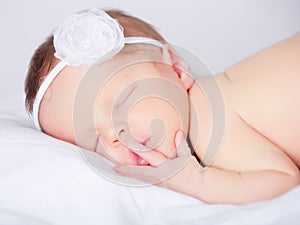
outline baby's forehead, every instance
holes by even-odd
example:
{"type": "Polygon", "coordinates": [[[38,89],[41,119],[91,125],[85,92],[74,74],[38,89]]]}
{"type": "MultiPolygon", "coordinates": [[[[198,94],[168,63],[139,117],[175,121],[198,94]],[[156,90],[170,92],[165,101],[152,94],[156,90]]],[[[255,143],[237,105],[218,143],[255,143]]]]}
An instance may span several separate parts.
{"type": "Polygon", "coordinates": [[[108,91],[114,92],[128,84],[126,82],[132,77],[141,77],[147,74],[155,73],[153,63],[162,62],[161,58],[160,49],[156,47],[149,48],[149,46],[140,45],[138,46],[130,45],[112,58],[102,63],[98,64],[96,63],[90,67],[74,67],[68,66],[62,70],[51,85],[48,91],[48,97],[50,95],[53,101],[62,102],[72,102],[78,93],[91,93],[87,96],[95,95],[94,96],[98,95],[105,87],[106,89],[113,88],[108,91]]]}
{"type": "Polygon", "coordinates": [[[103,84],[110,81],[117,79],[124,79],[129,76],[133,74],[142,74],[153,71],[153,65],[157,63],[163,63],[161,55],[159,51],[146,51],[142,49],[132,49],[129,51],[121,52],[111,59],[99,64],[95,64],[91,66],[84,76],[84,80],[91,80],[99,84],[103,84]]]}

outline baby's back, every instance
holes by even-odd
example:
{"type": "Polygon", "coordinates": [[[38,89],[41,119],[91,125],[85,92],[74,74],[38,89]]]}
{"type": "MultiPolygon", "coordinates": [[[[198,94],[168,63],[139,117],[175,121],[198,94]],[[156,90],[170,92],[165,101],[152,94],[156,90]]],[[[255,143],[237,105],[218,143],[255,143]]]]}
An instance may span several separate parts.
{"type": "Polygon", "coordinates": [[[225,77],[227,81],[222,86],[224,93],[225,102],[228,102],[229,106],[239,115],[242,120],[254,130],[282,150],[300,167],[300,76],[300,31],[298,33],[287,39],[263,50],[228,68],[225,72],[225,77]]]}

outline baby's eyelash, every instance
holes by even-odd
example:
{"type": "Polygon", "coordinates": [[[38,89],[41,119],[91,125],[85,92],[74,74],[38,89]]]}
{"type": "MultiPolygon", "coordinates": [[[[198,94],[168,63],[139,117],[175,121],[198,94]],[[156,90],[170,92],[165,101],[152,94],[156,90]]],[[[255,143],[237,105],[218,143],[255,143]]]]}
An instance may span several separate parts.
{"type": "Polygon", "coordinates": [[[115,108],[117,109],[126,102],[129,97],[135,90],[137,86],[132,87],[134,88],[125,91],[125,93],[124,95],[121,91],[122,96],[120,97],[119,95],[118,97],[115,104],[115,108]]]}

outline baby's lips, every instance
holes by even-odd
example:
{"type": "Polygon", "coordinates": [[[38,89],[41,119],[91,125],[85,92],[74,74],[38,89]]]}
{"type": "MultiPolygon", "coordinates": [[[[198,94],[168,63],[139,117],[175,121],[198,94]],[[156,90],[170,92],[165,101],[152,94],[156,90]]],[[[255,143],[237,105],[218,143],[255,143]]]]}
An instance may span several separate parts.
{"type": "MultiPolygon", "coordinates": [[[[137,142],[130,141],[126,143],[128,148],[142,159],[144,159],[148,164],[152,166],[156,166],[160,164],[166,160],[167,159],[166,156],[159,152],[150,148],[149,148],[142,144],[137,142]]],[[[143,165],[146,164],[143,160],[138,159],[138,157],[136,157],[137,163],[139,163],[143,165]]]]}
{"type": "Polygon", "coordinates": [[[137,165],[140,166],[148,166],[149,164],[146,160],[134,152],[130,150],[130,152],[134,158],[136,162],[137,165]]]}
{"type": "Polygon", "coordinates": [[[146,160],[139,156],[137,160],[137,164],[140,166],[148,166],[149,164],[146,160]]]}

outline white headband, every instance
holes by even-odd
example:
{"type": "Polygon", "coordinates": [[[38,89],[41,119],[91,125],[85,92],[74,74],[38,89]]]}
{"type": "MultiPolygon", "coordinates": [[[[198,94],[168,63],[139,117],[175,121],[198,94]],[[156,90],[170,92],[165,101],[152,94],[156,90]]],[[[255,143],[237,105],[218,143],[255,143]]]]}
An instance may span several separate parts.
{"type": "Polygon", "coordinates": [[[90,66],[95,63],[100,63],[111,58],[121,50],[124,46],[124,44],[134,44],[138,43],[149,44],[162,48],[163,44],[156,40],[144,37],[130,37],[124,38],[123,29],[120,24],[101,9],[92,9],[71,16],[64,20],[62,24],[53,32],[53,42],[55,50],[54,56],[61,60],[51,71],[46,77],[37,92],[35,100],[33,104],[33,109],[32,116],[36,129],[41,130],[41,127],[39,121],[39,107],[45,93],[50,85],[62,69],[68,66],[90,66]]]}

